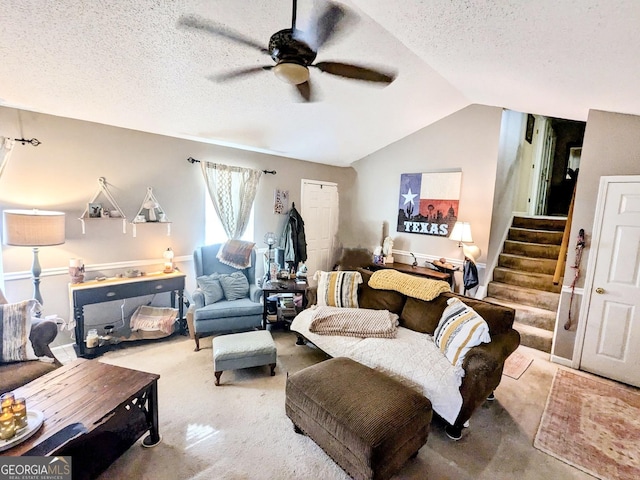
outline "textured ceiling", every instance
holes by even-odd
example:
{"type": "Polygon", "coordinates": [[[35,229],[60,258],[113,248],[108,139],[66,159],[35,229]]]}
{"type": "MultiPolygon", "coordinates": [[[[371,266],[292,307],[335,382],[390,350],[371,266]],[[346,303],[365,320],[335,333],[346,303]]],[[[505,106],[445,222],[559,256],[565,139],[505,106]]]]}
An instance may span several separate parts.
{"type": "MultiPolygon", "coordinates": [[[[291,0],[55,0],[3,0],[0,21],[0,105],[263,152],[334,165],[349,164],[474,102],[567,119],[585,120],[589,108],[640,115],[640,95],[638,91],[640,38],[640,2],[636,0],[540,0],[533,2],[497,0],[431,0],[413,1],[353,0],[340,2],[355,14],[349,28],[319,50],[317,61],[343,61],[396,70],[398,79],[385,89],[312,71],[311,78],[321,101],[301,104],[294,90],[267,72],[219,85],[206,77],[235,68],[271,64],[270,58],[252,49],[199,32],[176,27],[181,14],[195,14],[221,23],[266,45],[272,32],[291,26],[291,0]]],[[[298,28],[304,29],[313,1],[298,0],[298,28]]]]}

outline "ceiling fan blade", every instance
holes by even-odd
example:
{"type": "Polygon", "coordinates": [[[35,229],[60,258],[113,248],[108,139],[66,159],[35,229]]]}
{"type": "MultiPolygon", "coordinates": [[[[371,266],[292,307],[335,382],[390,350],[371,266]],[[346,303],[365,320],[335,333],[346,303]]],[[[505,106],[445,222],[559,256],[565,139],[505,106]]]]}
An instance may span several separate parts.
{"type": "Polygon", "coordinates": [[[212,75],[208,77],[211,80],[219,83],[240,78],[254,74],[260,72],[264,70],[269,70],[273,68],[273,66],[259,66],[257,67],[249,67],[241,69],[235,70],[225,73],[216,75],[212,75]]]}
{"type": "Polygon", "coordinates": [[[347,78],[373,82],[389,84],[395,80],[395,74],[355,65],[337,62],[319,62],[311,66],[317,68],[323,72],[347,78]]]}
{"type": "Polygon", "coordinates": [[[240,33],[236,32],[213,21],[193,15],[186,15],[179,18],[178,25],[191,28],[228,39],[244,45],[258,50],[263,53],[269,54],[268,49],[258,42],[240,33]]]}
{"type": "Polygon", "coordinates": [[[342,21],[347,14],[345,8],[332,2],[328,2],[323,12],[314,19],[310,20],[310,25],[308,31],[295,30],[294,38],[304,41],[308,45],[316,52],[334,36],[340,29],[340,25],[344,23],[342,21]]]}
{"type": "Polygon", "coordinates": [[[311,85],[309,81],[296,85],[296,88],[302,99],[306,102],[312,102],[313,98],[311,89],[311,85]]]}

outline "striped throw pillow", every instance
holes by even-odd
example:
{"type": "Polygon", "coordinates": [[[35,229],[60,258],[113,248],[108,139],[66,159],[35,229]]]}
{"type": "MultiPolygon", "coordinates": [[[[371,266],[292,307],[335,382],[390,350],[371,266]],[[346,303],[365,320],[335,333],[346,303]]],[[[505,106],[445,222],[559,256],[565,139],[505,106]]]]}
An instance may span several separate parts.
{"type": "Polygon", "coordinates": [[[362,282],[362,277],[360,273],[356,271],[335,271],[329,272],[319,271],[314,275],[314,279],[318,281],[317,296],[317,306],[329,306],[347,308],[358,308],[358,287],[362,282]]]}
{"type": "Polygon", "coordinates": [[[489,343],[491,340],[488,323],[470,307],[463,303],[460,299],[453,297],[448,300],[448,304],[443,313],[434,334],[435,343],[453,365],[461,367],[466,354],[471,348],[484,343],[489,343]]]}

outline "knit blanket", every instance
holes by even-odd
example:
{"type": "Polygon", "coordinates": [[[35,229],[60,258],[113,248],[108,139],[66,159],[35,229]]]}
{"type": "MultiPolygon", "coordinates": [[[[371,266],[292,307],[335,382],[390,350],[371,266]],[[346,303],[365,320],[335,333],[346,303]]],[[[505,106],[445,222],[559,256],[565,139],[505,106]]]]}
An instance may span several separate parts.
{"type": "Polygon", "coordinates": [[[372,289],[393,290],[411,297],[426,301],[430,301],[437,297],[440,293],[452,291],[447,282],[425,278],[396,271],[392,269],[381,269],[372,274],[368,284],[372,289]]]}
{"type": "Polygon", "coordinates": [[[216,258],[222,263],[239,269],[243,269],[251,266],[251,253],[256,243],[234,239],[228,241],[220,247],[216,258]]]}
{"type": "Polygon", "coordinates": [[[132,331],[142,330],[143,331],[161,331],[169,335],[173,333],[177,315],[177,309],[169,308],[153,307],[144,305],[137,308],[130,320],[130,327],[132,331]]]}
{"type": "Polygon", "coordinates": [[[338,335],[365,338],[371,337],[380,338],[396,338],[399,316],[386,310],[378,310],[358,308],[343,308],[327,306],[321,306],[314,309],[309,330],[320,335],[338,335]]]}

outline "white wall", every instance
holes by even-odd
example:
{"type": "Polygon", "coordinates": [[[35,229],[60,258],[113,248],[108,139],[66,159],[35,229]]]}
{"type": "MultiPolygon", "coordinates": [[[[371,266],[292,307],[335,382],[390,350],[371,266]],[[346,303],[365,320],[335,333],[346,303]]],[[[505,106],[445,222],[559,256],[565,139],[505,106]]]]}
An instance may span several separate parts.
{"type": "MultiPolygon", "coordinates": [[[[0,134],[11,138],[36,137],[43,143],[37,147],[17,144],[0,181],[0,210],[11,208],[33,208],[63,210],[66,214],[66,244],[39,249],[43,272],[41,290],[45,305],[45,315],[54,314],[69,318],[67,285],[69,281],[67,270],[70,257],[83,258],[92,278],[102,272],[107,276],[137,264],[145,271],[159,270],[163,251],[170,246],[180,260],[179,264],[188,276],[188,291],[194,288],[191,260],[193,249],[204,242],[204,205],[206,192],[200,168],[187,162],[188,157],[221,163],[277,171],[277,175],[263,175],[255,202],[255,239],[260,248],[265,231],[282,231],[287,216],[273,214],[273,189],[278,188],[290,191],[290,201],[300,205],[301,178],[336,182],[339,187],[341,202],[349,203],[355,175],[354,169],[335,167],[246,151],[25,111],[20,112],[21,124],[16,110],[0,106],[0,134]],[[164,225],[139,225],[134,239],[129,225],[125,235],[119,220],[90,220],[83,236],[80,223],[77,219],[97,190],[99,177],[105,177],[116,200],[130,219],[137,212],[150,185],[172,223],[172,235],[167,237],[164,225]]],[[[30,276],[32,253],[30,248],[2,246],[6,295],[15,302],[32,296],[32,286],[30,276]]],[[[341,212],[340,225],[349,225],[348,209],[341,212]]],[[[120,306],[105,315],[120,318],[120,306]]]]}
{"type": "MultiPolygon", "coordinates": [[[[353,225],[350,231],[341,236],[343,243],[351,247],[359,246],[371,249],[380,244],[383,221],[388,224],[389,235],[394,238],[394,249],[434,258],[444,257],[460,265],[463,258],[462,252],[453,241],[443,237],[397,232],[397,209],[401,173],[419,173],[456,168],[462,169],[462,184],[459,208],[459,220],[471,222],[474,241],[483,251],[478,263],[484,262],[487,256],[493,205],[502,112],[501,108],[471,105],[353,164],[357,174],[356,188],[357,192],[351,213],[353,225]]],[[[396,260],[408,264],[412,258],[395,254],[396,260]]]]}
{"type": "MultiPolygon", "coordinates": [[[[570,243],[564,275],[563,286],[552,354],[563,359],[572,359],[576,338],[576,329],[579,322],[575,321],[569,331],[564,330],[563,326],[567,318],[570,295],[570,286],[574,277],[575,243],[580,227],[585,229],[586,246],[583,253],[579,278],[574,302],[576,313],[580,308],[584,280],[589,273],[586,269],[590,252],[590,246],[594,225],[594,216],[600,177],[607,175],[640,175],[640,117],[636,116],[591,110],[586,124],[580,168],[577,184],[572,226],[570,234],[570,243]]],[[[584,322],[587,318],[579,318],[580,322],[584,322]]]]}

